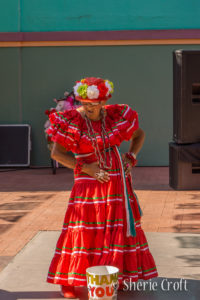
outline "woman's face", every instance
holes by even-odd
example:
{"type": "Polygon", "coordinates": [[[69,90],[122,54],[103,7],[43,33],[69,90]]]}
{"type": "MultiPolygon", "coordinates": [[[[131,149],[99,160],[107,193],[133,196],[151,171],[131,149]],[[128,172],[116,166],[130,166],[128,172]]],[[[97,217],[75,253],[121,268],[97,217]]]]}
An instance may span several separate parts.
{"type": "Polygon", "coordinates": [[[99,120],[100,118],[100,112],[102,107],[105,103],[105,101],[95,102],[97,103],[86,102],[82,101],[84,102],[81,102],[83,107],[83,109],[88,118],[94,120],[99,120]]]}

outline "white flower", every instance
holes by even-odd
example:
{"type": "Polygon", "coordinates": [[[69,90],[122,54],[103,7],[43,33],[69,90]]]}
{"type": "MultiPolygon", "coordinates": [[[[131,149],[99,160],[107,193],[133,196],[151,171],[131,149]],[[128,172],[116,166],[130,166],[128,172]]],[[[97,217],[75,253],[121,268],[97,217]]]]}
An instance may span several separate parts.
{"type": "Polygon", "coordinates": [[[105,85],[108,89],[108,91],[106,95],[106,96],[110,96],[109,95],[113,90],[111,86],[108,81],[108,80],[105,81],[105,85]]]}
{"type": "Polygon", "coordinates": [[[94,85],[92,85],[88,87],[87,90],[87,95],[88,99],[97,99],[99,96],[99,91],[97,87],[94,85]]]}
{"type": "Polygon", "coordinates": [[[79,94],[77,91],[77,90],[79,87],[80,86],[83,84],[80,82],[79,82],[73,87],[75,96],[77,96],[78,98],[79,94]]]}

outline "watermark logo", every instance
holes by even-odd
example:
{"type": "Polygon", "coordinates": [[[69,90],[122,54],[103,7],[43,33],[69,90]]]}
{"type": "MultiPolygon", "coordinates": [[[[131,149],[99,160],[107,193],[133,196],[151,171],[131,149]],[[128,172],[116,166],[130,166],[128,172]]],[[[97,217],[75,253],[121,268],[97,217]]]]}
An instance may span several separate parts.
{"type": "Polygon", "coordinates": [[[160,282],[155,281],[151,281],[151,279],[147,281],[141,281],[133,282],[132,279],[127,280],[123,280],[124,288],[123,286],[123,291],[132,291],[130,290],[139,291],[145,291],[147,290],[152,291],[156,291],[159,289],[161,289],[163,291],[188,291],[188,283],[186,279],[181,278],[173,281],[167,278],[163,278],[160,282]]]}

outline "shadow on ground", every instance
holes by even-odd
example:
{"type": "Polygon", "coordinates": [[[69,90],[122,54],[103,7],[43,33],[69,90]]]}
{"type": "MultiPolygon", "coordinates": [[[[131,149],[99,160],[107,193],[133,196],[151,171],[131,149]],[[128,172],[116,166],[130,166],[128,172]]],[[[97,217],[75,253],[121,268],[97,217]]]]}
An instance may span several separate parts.
{"type": "MultiPolygon", "coordinates": [[[[73,170],[66,168],[59,168],[54,176],[51,169],[52,168],[38,169],[28,169],[16,169],[16,171],[12,171],[0,172],[1,192],[34,191],[64,191],[69,190],[72,188],[74,181],[73,170]]],[[[169,187],[169,172],[168,167],[135,167],[132,172],[133,178],[133,185],[134,189],[147,190],[159,190],[163,191],[174,190],[169,187]]]]}
{"type": "MultiPolygon", "coordinates": [[[[166,278],[161,277],[157,278],[153,278],[152,280],[145,281],[143,280],[138,281],[137,285],[140,281],[140,285],[135,286],[134,288],[130,289],[130,284],[128,291],[119,291],[117,299],[125,299],[129,300],[133,299],[142,300],[187,300],[189,299],[194,300],[199,300],[200,288],[199,281],[186,279],[186,281],[182,280],[181,282],[180,278],[166,278]],[[144,282],[146,282],[146,286],[144,289],[144,282]]],[[[56,299],[63,299],[63,298],[58,291],[23,291],[9,292],[4,290],[0,290],[0,299],[5,300],[19,300],[27,299],[25,300],[34,299],[56,299]]],[[[77,299],[84,300],[88,299],[87,287],[76,287],[77,299]]]]}

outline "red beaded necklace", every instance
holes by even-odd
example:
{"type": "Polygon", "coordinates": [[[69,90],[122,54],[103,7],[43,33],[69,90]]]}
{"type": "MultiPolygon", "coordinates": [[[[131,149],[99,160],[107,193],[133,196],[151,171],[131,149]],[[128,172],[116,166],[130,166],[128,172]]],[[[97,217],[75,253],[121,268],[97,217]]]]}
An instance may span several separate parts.
{"type": "Polygon", "coordinates": [[[112,159],[110,141],[109,136],[106,130],[105,117],[105,112],[102,108],[101,111],[101,135],[103,143],[103,156],[101,153],[96,137],[91,120],[89,119],[85,113],[84,112],[84,116],[86,123],[88,131],[88,134],[92,144],[96,157],[99,163],[100,168],[109,169],[112,167],[112,159]],[[110,163],[111,164],[107,165],[106,160],[106,148],[105,143],[106,145],[105,138],[106,137],[107,137],[108,143],[109,159],[110,163]]]}

